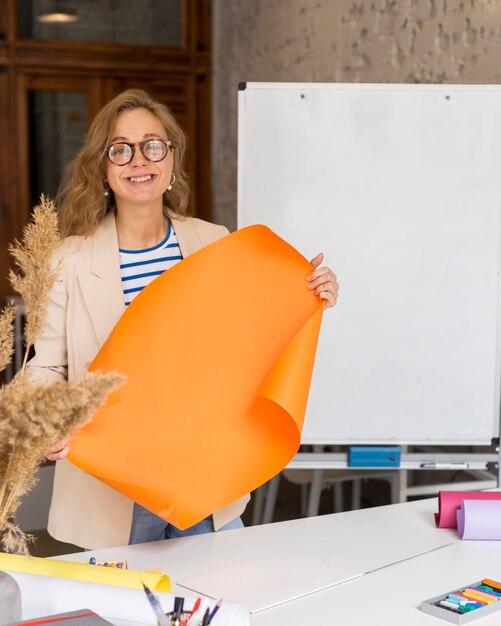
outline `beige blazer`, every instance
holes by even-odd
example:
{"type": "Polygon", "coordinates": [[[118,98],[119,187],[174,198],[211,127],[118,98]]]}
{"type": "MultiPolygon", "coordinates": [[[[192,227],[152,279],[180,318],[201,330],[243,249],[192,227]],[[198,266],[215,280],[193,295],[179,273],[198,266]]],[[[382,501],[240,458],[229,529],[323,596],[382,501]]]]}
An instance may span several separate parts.
{"type": "MultiPolygon", "coordinates": [[[[77,379],[85,372],[125,309],[119,264],[119,249],[114,215],[109,213],[91,237],[68,237],[56,255],[61,259],[61,270],[57,283],[51,291],[44,332],[35,346],[36,356],[29,362],[30,374],[55,379],[63,377],[71,381],[77,379]]],[[[64,460],[56,463],[56,467],[48,530],[55,539],[87,548],[96,549],[128,544],[132,519],[133,501],[78,468],[68,461],[64,460]]],[[[226,228],[193,218],[171,220],[184,257],[227,234],[226,228]]],[[[213,514],[215,530],[242,514],[249,499],[247,495],[213,514]]]]}

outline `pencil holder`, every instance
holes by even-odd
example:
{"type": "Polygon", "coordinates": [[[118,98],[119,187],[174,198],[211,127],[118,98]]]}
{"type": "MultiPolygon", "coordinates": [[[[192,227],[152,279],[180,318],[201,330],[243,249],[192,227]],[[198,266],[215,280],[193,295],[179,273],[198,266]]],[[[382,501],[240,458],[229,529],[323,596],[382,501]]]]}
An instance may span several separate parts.
{"type": "Polygon", "coordinates": [[[187,624],[193,612],[187,610],[183,610],[179,615],[179,619],[175,619],[175,612],[173,611],[166,613],[166,615],[171,626],[182,626],[187,624]]]}

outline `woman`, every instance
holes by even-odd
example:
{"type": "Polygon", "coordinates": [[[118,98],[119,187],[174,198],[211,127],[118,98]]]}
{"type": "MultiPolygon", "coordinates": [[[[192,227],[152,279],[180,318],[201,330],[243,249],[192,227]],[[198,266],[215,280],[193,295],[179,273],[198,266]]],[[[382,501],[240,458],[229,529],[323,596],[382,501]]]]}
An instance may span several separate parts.
{"type": "MultiPolygon", "coordinates": [[[[36,355],[30,362],[31,373],[38,375],[78,379],[88,367],[126,307],[145,285],[183,258],[228,233],[226,228],[188,217],[189,190],[183,166],[186,144],[184,135],[167,108],[140,90],[130,89],[117,96],[98,113],[89,130],[82,148],[70,168],[70,174],[57,197],[64,242],[57,256],[62,261],[59,279],[51,293],[45,330],[35,347],[36,355]]],[[[48,530],[57,539],[88,548],[108,547],[156,540],[243,526],[240,517],[250,496],[245,496],[189,529],[181,531],[74,466],[66,460],[71,441],[59,441],[46,453],[48,459],[57,461],[48,530]]],[[[311,262],[314,269],[307,279],[307,284],[329,307],[335,305],[338,287],[335,276],[329,268],[319,268],[323,255],[319,254],[311,262]]]]}

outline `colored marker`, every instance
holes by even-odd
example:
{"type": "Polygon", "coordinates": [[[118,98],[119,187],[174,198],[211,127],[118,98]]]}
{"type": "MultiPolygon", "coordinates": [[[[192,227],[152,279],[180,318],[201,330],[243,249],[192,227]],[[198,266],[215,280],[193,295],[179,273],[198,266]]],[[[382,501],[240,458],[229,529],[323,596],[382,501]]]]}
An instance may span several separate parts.
{"type": "Polygon", "coordinates": [[[174,607],[173,616],[171,622],[171,626],[180,626],[180,616],[184,606],[184,598],[176,596],[174,602],[174,607]]]}
{"type": "Polygon", "coordinates": [[[191,615],[189,620],[187,626],[193,626],[194,624],[194,619],[192,622],[192,619],[199,608],[201,601],[201,599],[202,598],[198,597],[191,611],[191,615]]]}
{"type": "Polygon", "coordinates": [[[470,465],[466,462],[452,462],[448,463],[432,462],[425,462],[420,464],[420,468],[424,469],[428,469],[445,470],[449,469],[453,470],[468,469],[470,465]]]}
{"type": "Polygon", "coordinates": [[[208,601],[205,597],[198,606],[197,610],[193,610],[189,622],[189,626],[201,626],[203,619],[205,613],[208,606],[208,601]]]}
{"type": "Polygon", "coordinates": [[[201,626],[207,626],[208,624],[208,623],[210,612],[209,608],[207,608],[204,614],[204,615],[201,626]]]}

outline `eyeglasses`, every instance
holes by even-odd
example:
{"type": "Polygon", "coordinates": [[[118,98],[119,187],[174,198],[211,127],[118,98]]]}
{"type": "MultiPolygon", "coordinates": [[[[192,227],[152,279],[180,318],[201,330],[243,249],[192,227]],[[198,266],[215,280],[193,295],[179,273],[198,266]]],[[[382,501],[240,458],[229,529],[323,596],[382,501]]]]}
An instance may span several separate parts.
{"type": "Polygon", "coordinates": [[[171,141],[155,138],[136,143],[120,142],[111,144],[105,151],[110,162],[115,165],[119,166],[123,166],[131,162],[134,157],[136,146],[139,146],[140,151],[147,160],[155,162],[162,161],[167,155],[172,146],[171,141]]]}

